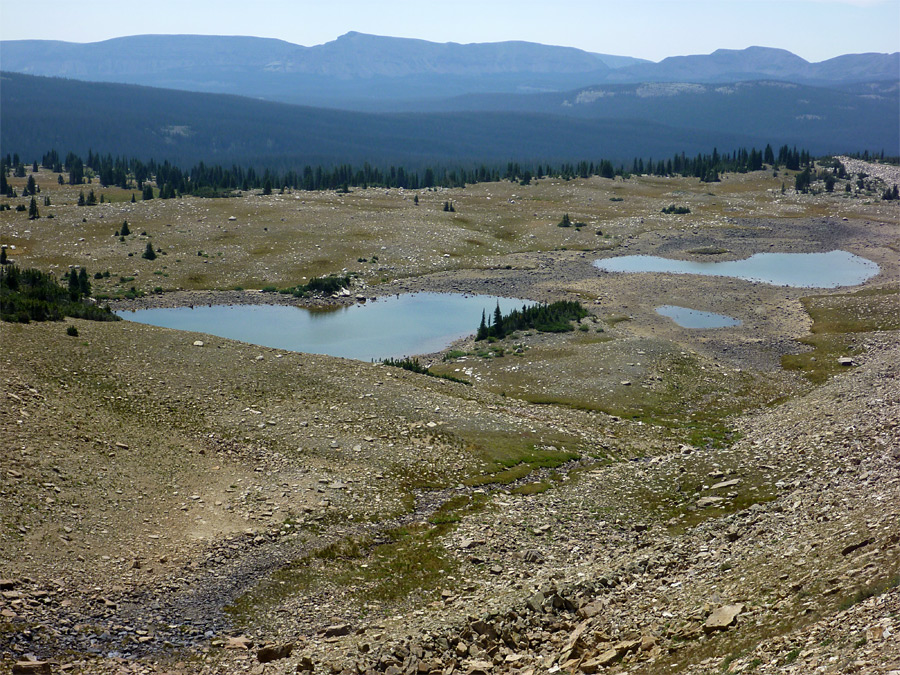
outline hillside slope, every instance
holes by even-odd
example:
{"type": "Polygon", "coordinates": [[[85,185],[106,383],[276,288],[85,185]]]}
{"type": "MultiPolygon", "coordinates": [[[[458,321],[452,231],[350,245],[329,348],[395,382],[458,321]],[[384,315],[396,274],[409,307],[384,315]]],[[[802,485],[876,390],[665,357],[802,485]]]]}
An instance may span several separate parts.
{"type": "Polygon", "coordinates": [[[630,164],[633,158],[661,157],[743,147],[790,144],[821,154],[897,148],[898,132],[890,98],[841,94],[837,104],[829,107],[800,102],[794,90],[760,84],[738,87],[736,96],[708,90],[698,95],[691,87],[672,96],[644,97],[639,89],[591,100],[593,89],[581,93],[570,106],[539,103],[535,112],[483,111],[378,114],[320,109],[261,101],[247,98],[3,73],[0,100],[3,117],[0,140],[4,150],[35,158],[50,149],[99,152],[189,163],[239,163],[286,168],[352,162],[393,163],[415,168],[430,163],[492,163],[514,161],[548,162],[608,159],[630,164]],[[547,114],[546,109],[563,110],[568,114],[547,114]],[[755,102],[759,90],[770,96],[755,102]]]}

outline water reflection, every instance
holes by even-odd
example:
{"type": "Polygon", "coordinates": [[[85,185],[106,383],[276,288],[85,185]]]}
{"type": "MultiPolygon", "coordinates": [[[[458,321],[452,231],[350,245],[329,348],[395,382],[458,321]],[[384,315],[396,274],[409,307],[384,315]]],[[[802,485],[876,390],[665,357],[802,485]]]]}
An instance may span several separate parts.
{"type": "Polygon", "coordinates": [[[624,256],[597,260],[593,264],[601,270],[612,272],[649,272],[730,277],[776,285],[809,288],[829,288],[858,285],[879,273],[879,267],[876,263],[845,251],[838,250],[825,253],[765,253],[755,254],[744,260],[715,262],[697,262],[642,255],[624,256]]]}
{"type": "Polygon", "coordinates": [[[730,327],[741,325],[741,321],[730,316],[670,305],[656,307],[656,312],[661,315],[670,318],[681,327],[695,329],[730,327]]]}
{"type": "Polygon", "coordinates": [[[388,297],[362,305],[313,310],[288,306],[258,305],[228,305],[137,310],[133,312],[118,312],[124,319],[157,326],[204,333],[274,348],[344,357],[368,361],[439,351],[455,340],[476,332],[483,310],[489,317],[499,302],[503,314],[533,302],[493,296],[427,293],[419,293],[388,297]]]}

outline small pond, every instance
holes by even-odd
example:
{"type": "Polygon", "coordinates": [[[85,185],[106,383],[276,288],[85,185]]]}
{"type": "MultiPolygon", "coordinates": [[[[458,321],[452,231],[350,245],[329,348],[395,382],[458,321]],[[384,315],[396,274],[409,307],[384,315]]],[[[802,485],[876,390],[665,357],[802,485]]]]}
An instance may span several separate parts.
{"type": "Polygon", "coordinates": [[[261,305],[221,305],[120,311],[118,315],[128,320],[163,327],[204,333],[254,344],[293,351],[323,354],[367,361],[435,352],[447,347],[452,341],[476,332],[483,311],[490,317],[498,303],[503,313],[535,303],[518,299],[474,295],[420,293],[392,296],[353,306],[314,310],[289,306],[261,305]]]}
{"type": "Polygon", "coordinates": [[[879,267],[876,263],[845,251],[836,250],[826,253],[765,253],[755,254],[744,260],[715,262],[700,262],[668,259],[662,257],[641,255],[625,256],[596,260],[593,264],[601,270],[612,272],[649,272],[722,276],[775,285],[809,288],[829,288],[858,285],[879,273],[879,267]]]}
{"type": "Polygon", "coordinates": [[[728,327],[741,325],[742,321],[726,315],[696,310],[678,306],[666,305],[654,309],[659,314],[672,319],[675,323],[684,328],[699,329],[728,327]]]}

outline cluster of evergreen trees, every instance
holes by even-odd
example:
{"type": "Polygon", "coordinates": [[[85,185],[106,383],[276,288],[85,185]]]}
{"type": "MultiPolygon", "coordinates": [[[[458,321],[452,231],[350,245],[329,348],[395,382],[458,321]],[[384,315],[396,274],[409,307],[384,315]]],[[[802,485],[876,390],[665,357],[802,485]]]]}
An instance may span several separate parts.
{"type": "Polygon", "coordinates": [[[471,383],[467,381],[448,374],[441,374],[433,372],[429,368],[422,366],[417,358],[405,357],[401,359],[389,358],[381,361],[382,364],[403,369],[412,372],[455,382],[471,386],[471,383]]]}
{"type": "Polygon", "coordinates": [[[490,322],[483,311],[481,322],[476,333],[476,340],[482,340],[490,338],[502,339],[515,331],[531,329],[541,332],[566,332],[574,330],[570,322],[579,320],[589,314],[577,301],[558,301],[550,304],[540,304],[529,307],[523,306],[521,310],[514,310],[503,316],[498,303],[490,322]]]}
{"type": "MultiPolygon", "coordinates": [[[[770,144],[764,150],[738,149],[731,153],[720,154],[716,148],[712,153],[688,157],[684,153],[662,160],[635,158],[630,169],[607,160],[525,166],[511,161],[505,167],[480,165],[476,167],[427,167],[421,172],[393,166],[384,169],[365,164],[361,167],[344,164],[328,167],[307,165],[301,170],[278,171],[233,165],[229,168],[202,162],[186,170],[165,161],[161,163],[89,152],[85,160],[69,151],[63,159],[55,149],[42,155],[41,166],[58,173],[69,172],[69,184],[80,185],[89,177],[96,177],[101,185],[140,190],[144,200],[154,198],[154,184],[160,198],[165,199],[187,194],[204,197],[226,196],[235,191],[263,190],[267,194],[285,188],[311,191],[374,187],[420,189],[439,187],[462,187],[468,184],[506,180],[527,184],[536,178],[553,177],[565,180],[595,176],[610,178],[642,174],[665,176],[693,176],[705,181],[717,181],[719,173],[761,170],[766,165],[796,170],[811,164],[812,160],[808,151],[782,146],[776,155],[770,144]]],[[[10,190],[5,178],[11,170],[24,178],[25,167],[18,155],[7,155],[0,162],[0,193],[5,194],[10,190]]],[[[38,170],[36,161],[31,170],[38,170]]]]}
{"type": "Polygon", "coordinates": [[[86,269],[82,267],[79,271],[72,270],[67,274],[68,288],[64,287],[50,274],[34,269],[19,270],[16,265],[6,262],[0,268],[0,321],[27,323],[31,321],[58,321],[65,316],[102,321],[119,320],[107,307],[102,308],[86,301],[91,291],[86,269]]]}
{"type": "Polygon", "coordinates": [[[349,287],[351,282],[351,277],[348,275],[343,276],[337,275],[330,275],[322,277],[313,277],[308,283],[278,290],[274,285],[261,289],[265,292],[278,292],[284,294],[291,294],[297,297],[305,297],[311,293],[321,293],[325,295],[331,295],[349,287]]]}

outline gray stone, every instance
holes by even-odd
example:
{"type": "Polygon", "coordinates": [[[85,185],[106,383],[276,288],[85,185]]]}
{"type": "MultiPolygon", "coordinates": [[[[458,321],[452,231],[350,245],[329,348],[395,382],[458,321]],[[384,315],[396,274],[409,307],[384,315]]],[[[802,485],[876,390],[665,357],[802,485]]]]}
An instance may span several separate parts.
{"type": "Polygon", "coordinates": [[[735,486],[741,483],[741,479],[733,479],[726,481],[715,484],[711,486],[710,490],[714,490],[723,489],[735,486]]]}
{"type": "Polygon", "coordinates": [[[535,563],[539,564],[544,562],[544,558],[543,554],[539,551],[535,549],[531,549],[525,552],[524,557],[525,562],[535,563]]]}

